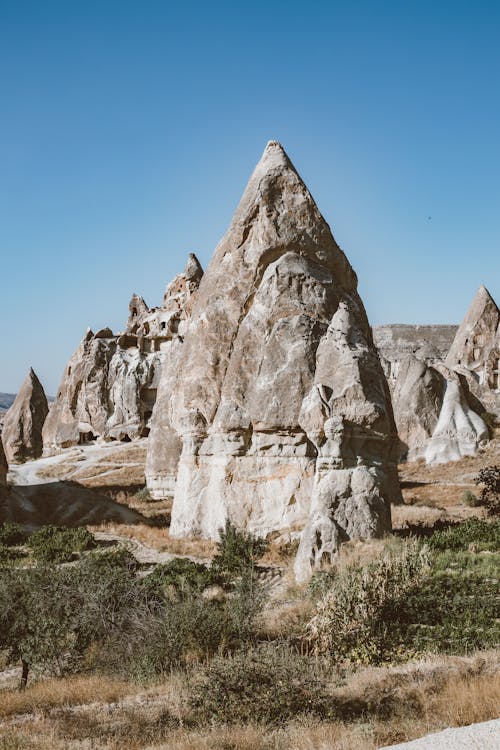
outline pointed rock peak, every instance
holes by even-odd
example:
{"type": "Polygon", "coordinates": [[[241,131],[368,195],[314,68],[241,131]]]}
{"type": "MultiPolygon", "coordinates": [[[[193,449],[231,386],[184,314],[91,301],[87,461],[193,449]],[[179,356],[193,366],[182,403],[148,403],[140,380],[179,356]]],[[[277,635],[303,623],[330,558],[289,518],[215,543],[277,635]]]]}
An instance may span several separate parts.
{"type": "Polygon", "coordinates": [[[198,281],[202,279],[203,273],[203,269],[197,257],[194,253],[189,253],[187,262],[183,273],[185,277],[189,280],[198,281]]]}
{"type": "Polygon", "coordinates": [[[296,173],[297,173],[295,168],[282,145],[278,141],[270,140],[267,144],[261,158],[254,171],[254,174],[258,173],[260,175],[270,171],[278,171],[291,170],[296,173]]]}
{"type": "Polygon", "coordinates": [[[492,303],[498,310],[498,307],[495,301],[484,284],[481,284],[477,291],[473,303],[477,300],[482,300],[483,304],[492,303]]]}
{"type": "Polygon", "coordinates": [[[33,368],[31,366],[30,368],[25,382],[29,382],[34,385],[38,386],[43,389],[41,385],[40,381],[33,368]]]}

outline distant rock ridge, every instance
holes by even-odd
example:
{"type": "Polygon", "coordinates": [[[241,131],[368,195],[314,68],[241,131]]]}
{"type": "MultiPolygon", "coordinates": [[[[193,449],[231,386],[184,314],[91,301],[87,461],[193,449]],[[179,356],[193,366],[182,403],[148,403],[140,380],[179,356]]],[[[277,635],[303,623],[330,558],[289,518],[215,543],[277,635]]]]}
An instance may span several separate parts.
{"type": "Polygon", "coordinates": [[[100,437],[109,440],[131,440],[148,434],[163,362],[172,340],[178,338],[180,324],[186,317],[192,295],[196,290],[203,272],[195,256],[191,253],[184,273],[177,276],[167,289],[162,306],[150,309],[140,296],[133,294],[129,306],[129,316],[124,333],[114,334],[108,327],[93,333],[89,328],[66,368],[55,401],[51,408],[43,429],[44,449],[46,453],[100,437]]]}
{"type": "Polygon", "coordinates": [[[42,428],[49,408],[43,387],[33,369],[31,367],[12,405],[7,412],[4,419],[1,439],[5,453],[8,462],[17,462],[40,457],[43,451],[42,428]]]}
{"type": "Polygon", "coordinates": [[[342,539],[377,536],[390,529],[390,502],[401,500],[395,463],[397,439],[388,388],[358,291],[356,276],[309,193],[280,144],[270,141],[252,175],[227,232],[219,244],[197,291],[181,344],[165,364],[153,416],[147,463],[148,484],[156,497],[174,493],[170,534],[177,536],[199,535],[214,538],[227,518],[257,534],[303,528],[296,566],[297,577],[304,578],[335,554],[342,539]]]}

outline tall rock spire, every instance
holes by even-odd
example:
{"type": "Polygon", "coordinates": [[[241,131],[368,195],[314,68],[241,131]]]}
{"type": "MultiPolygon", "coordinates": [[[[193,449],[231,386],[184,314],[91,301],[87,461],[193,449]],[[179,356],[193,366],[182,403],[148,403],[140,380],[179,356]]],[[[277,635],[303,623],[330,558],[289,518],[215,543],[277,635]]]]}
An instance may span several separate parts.
{"type": "Polygon", "coordinates": [[[446,359],[447,366],[451,368],[460,367],[473,372],[476,376],[480,386],[493,390],[500,390],[500,378],[499,374],[500,360],[500,310],[485,286],[481,285],[477,291],[464,319],[459,327],[446,359]]]}
{"type": "Polygon", "coordinates": [[[2,441],[8,462],[22,461],[29,458],[38,458],[43,452],[42,430],[48,411],[48,405],[44,389],[34,371],[31,367],[13,403],[5,417],[2,435],[2,441]]]}
{"type": "Polygon", "coordinates": [[[226,519],[259,534],[305,526],[297,563],[297,577],[305,577],[336,551],[341,538],[376,536],[390,528],[390,501],[400,498],[395,466],[396,434],[389,394],[362,303],[358,295],[356,275],[281,145],[271,140],[253,172],[230,225],[200,283],[175,370],[169,369],[161,408],[155,407],[147,467],[148,483],[158,492],[175,488],[171,533],[178,536],[197,534],[216,538],[226,519]]]}

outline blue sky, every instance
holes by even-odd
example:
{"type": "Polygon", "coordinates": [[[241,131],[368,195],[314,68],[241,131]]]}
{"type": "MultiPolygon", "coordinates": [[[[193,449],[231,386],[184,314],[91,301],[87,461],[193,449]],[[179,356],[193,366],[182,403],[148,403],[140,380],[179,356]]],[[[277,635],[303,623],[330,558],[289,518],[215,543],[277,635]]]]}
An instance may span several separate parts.
{"type": "Polygon", "coordinates": [[[251,2],[53,1],[0,0],[0,244],[4,319],[0,379],[0,391],[16,391],[31,364],[54,395],[65,364],[87,327],[122,329],[131,292],[141,293],[150,305],[159,304],[165,285],[183,266],[188,252],[195,251],[205,267],[226,228],[247,180],[268,139],[281,140],[357,272],[360,290],[371,322],[459,322],[481,281],[500,299],[500,3],[483,1],[395,2],[255,1],[251,2]]]}

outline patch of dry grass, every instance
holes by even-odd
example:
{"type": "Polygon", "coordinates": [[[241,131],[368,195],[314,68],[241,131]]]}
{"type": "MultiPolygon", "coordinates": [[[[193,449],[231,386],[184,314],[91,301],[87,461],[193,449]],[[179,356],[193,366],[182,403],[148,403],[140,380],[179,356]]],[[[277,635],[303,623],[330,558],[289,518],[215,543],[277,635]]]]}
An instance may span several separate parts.
{"type": "MultiPolygon", "coordinates": [[[[169,750],[296,750],[374,750],[383,745],[406,741],[449,726],[459,726],[496,718],[500,683],[500,654],[490,651],[467,657],[435,657],[394,668],[365,668],[347,676],[345,686],[332,690],[332,699],[340,708],[343,718],[332,722],[295,721],[276,729],[257,725],[226,727],[194,727],[187,725],[186,680],[183,675],[173,675],[164,683],[139,693],[135,687],[114,681],[84,684],[89,678],[51,681],[65,684],[62,688],[44,689],[37,701],[32,701],[33,713],[29,721],[14,717],[0,727],[0,747],[9,750],[28,748],[35,750],[77,750],[88,748],[107,750],[143,750],[150,748],[169,750]],[[111,706],[105,704],[106,697],[115,703],[111,706]],[[60,695],[57,701],[51,698],[52,693],[60,695]],[[87,700],[90,705],[78,705],[87,700]]],[[[42,691],[42,682],[23,693],[5,692],[21,701],[31,692],[42,691]]],[[[10,714],[22,712],[24,708],[14,710],[11,702],[10,714]]]]}
{"type": "Polygon", "coordinates": [[[4,718],[12,715],[39,712],[58,707],[64,707],[97,702],[113,702],[137,691],[131,683],[99,675],[62,678],[45,679],[28,686],[25,690],[21,691],[16,689],[4,690],[0,692],[0,717],[4,718]]]}
{"type": "Polygon", "coordinates": [[[91,532],[105,532],[135,540],[160,552],[167,552],[178,555],[187,555],[204,559],[210,558],[215,554],[216,546],[215,541],[198,538],[180,539],[170,537],[168,529],[144,524],[126,524],[104,523],[103,524],[87,526],[91,532]]]}

